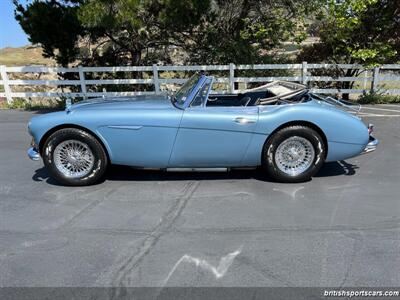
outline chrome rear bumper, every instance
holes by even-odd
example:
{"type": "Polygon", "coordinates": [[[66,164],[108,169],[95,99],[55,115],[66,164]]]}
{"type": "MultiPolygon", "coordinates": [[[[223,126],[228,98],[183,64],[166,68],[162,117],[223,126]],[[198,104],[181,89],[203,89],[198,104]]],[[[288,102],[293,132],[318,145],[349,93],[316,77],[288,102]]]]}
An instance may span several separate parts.
{"type": "Polygon", "coordinates": [[[376,150],[377,146],[379,143],[378,139],[377,139],[372,136],[369,137],[369,141],[368,143],[361,154],[364,154],[372,152],[376,150]]]}
{"type": "Polygon", "coordinates": [[[31,160],[36,161],[40,160],[40,156],[39,152],[35,149],[36,148],[30,147],[27,152],[28,157],[31,159],[31,160]]]}

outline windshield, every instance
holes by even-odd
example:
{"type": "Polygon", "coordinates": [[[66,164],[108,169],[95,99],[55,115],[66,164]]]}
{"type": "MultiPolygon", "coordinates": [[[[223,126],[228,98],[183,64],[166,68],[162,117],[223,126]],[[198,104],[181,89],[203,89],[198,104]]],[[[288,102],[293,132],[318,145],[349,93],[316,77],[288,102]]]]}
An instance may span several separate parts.
{"type": "Polygon", "coordinates": [[[210,87],[212,83],[212,78],[207,78],[205,82],[198,92],[191,104],[192,107],[197,106],[205,106],[207,101],[208,96],[210,91],[210,87]]]}
{"type": "Polygon", "coordinates": [[[185,102],[187,98],[193,90],[198,82],[200,77],[200,75],[199,74],[195,74],[186,81],[184,85],[180,88],[173,98],[173,100],[176,104],[177,105],[181,107],[185,102]]]}

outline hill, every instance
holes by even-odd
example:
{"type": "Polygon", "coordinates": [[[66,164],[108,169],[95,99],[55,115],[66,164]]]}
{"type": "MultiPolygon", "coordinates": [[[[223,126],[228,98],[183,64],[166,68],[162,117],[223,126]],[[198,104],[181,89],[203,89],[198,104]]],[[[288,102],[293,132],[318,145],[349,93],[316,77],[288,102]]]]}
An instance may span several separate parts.
{"type": "Polygon", "coordinates": [[[51,59],[45,58],[42,55],[42,50],[40,46],[30,45],[26,46],[17,48],[7,47],[0,50],[0,65],[13,66],[36,65],[55,66],[55,61],[51,59]]]}

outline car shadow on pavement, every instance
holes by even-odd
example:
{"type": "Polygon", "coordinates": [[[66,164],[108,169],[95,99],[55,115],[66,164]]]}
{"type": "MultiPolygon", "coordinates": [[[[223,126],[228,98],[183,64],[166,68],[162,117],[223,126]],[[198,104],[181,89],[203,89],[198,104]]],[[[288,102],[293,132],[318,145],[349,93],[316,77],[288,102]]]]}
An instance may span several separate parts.
{"type": "MultiPolygon", "coordinates": [[[[191,180],[218,180],[253,179],[263,181],[273,181],[260,169],[248,169],[232,170],[228,172],[168,172],[156,170],[147,170],[135,169],[130,167],[114,165],[110,167],[101,183],[105,181],[168,181],[191,180]]],[[[335,162],[325,163],[319,172],[313,177],[328,177],[344,175],[349,176],[355,174],[358,167],[344,161],[335,162]]],[[[54,185],[61,186],[57,181],[50,177],[48,171],[43,167],[36,170],[32,178],[35,181],[44,181],[49,184],[54,185]]]]}
{"type": "Polygon", "coordinates": [[[321,169],[314,177],[328,177],[344,175],[349,176],[355,175],[358,168],[359,167],[355,165],[344,161],[338,161],[336,162],[329,162],[324,164],[321,169]]]}
{"type": "Polygon", "coordinates": [[[49,174],[45,167],[42,167],[42,168],[35,170],[35,174],[32,177],[33,180],[37,182],[41,182],[44,181],[49,184],[58,186],[62,186],[61,184],[56,181],[56,180],[49,176],[49,174]]]}
{"type": "Polygon", "coordinates": [[[105,178],[108,180],[125,181],[123,180],[134,181],[168,181],[191,180],[218,180],[241,179],[246,179],[267,180],[265,175],[258,169],[232,170],[228,172],[171,172],[156,170],[143,170],[122,166],[112,166],[108,171],[105,178]]]}

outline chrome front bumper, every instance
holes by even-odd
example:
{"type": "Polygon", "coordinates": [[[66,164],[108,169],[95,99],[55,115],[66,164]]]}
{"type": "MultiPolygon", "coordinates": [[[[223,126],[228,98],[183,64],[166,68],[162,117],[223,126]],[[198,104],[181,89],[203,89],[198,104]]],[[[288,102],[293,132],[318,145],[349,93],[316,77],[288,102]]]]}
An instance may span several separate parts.
{"type": "Polygon", "coordinates": [[[34,161],[36,161],[40,160],[40,155],[38,151],[33,147],[30,147],[27,152],[27,154],[30,159],[34,161]]]}
{"type": "Polygon", "coordinates": [[[368,143],[361,154],[364,154],[372,152],[376,150],[377,146],[379,143],[378,139],[377,139],[372,136],[369,137],[369,141],[368,143]]]}

